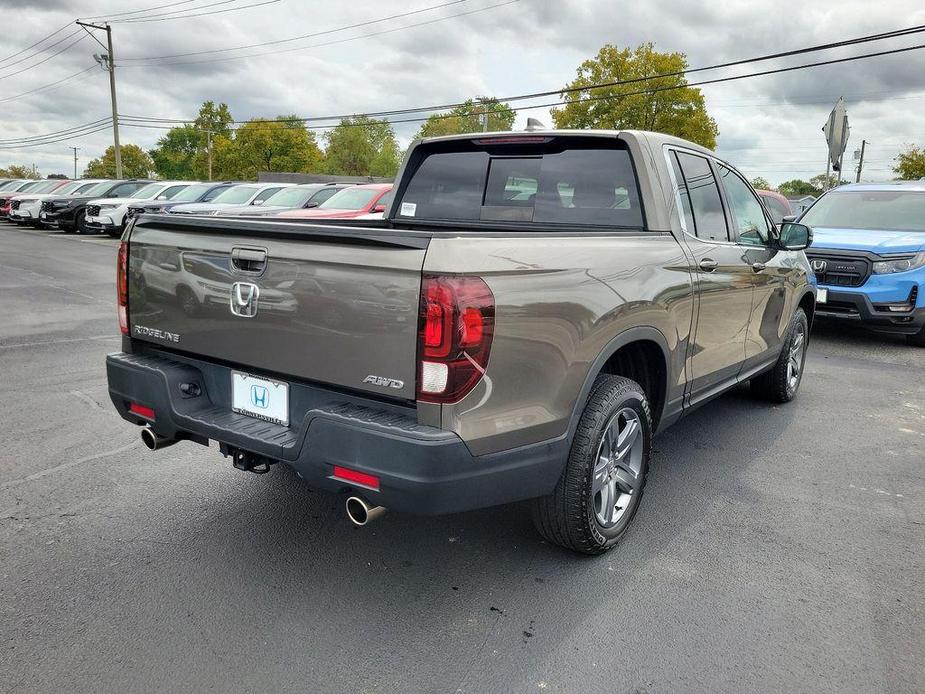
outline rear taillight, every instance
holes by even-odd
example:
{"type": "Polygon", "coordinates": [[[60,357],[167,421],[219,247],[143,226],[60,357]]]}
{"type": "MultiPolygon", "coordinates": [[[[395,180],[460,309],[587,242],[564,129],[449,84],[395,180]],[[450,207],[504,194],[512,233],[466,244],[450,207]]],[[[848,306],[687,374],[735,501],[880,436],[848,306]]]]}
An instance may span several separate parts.
{"type": "Polygon", "coordinates": [[[419,357],[417,381],[417,396],[419,400],[438,403],[450,403],[458,401],[471,391],[481,378],[487,366],[493,334],[495,306],[493,296],[487,284],[480,278],[425,275],[422,282],[419,337],[419,357]]]}
{"type": "Polygon", "coordinates": [[[127,335],[129,334],[127,309],[128,297],[128,242],[122,242],[119,247],[117,265],[117,275],[116,279],[119,325],[121,333],[127,335]]]}

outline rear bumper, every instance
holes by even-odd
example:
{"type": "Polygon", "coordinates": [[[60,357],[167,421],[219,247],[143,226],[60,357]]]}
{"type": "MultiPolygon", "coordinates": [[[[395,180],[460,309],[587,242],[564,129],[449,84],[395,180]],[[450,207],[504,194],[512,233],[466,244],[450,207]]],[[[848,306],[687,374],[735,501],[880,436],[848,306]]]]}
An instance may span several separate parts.
{"type": "Polygon", "coordinates": [[[464,442],[451,432],[418,424],[414,408],[349,395],[306,384],[290,382],[290,427],[279,426],[230,411],[230,367],[174,355],[113,353],[107,356],[107,374],[111,399],[122,418],[139,425],[148,424],[161,436],[202,441],[207,439],[291,465],[314,488],[337,493],[360,493],[376,504],[406,512],[430,515],[452,513],[550,494],[558,480],[567,455],[566,438],[488,455],[472,456],[464,442]],[[333,477],[335,464],[379,477],[381,487],[376,492],[333,477]],[[130,402],[155,410],[153,422],[129,411],[130,402]],[[185,397],[179,388],[183,383],[198,383],[202,393],[197,397],[185,397]]]}
{"type": "Polygon", "coordinates": [[[856,323],[878,331],[905,334],[917,333],[925,323],[925,306],[921,306],[921,298],[917,308],[904,312],[888,312],[877,308],[868,295],[862,292],[843,291],[833,287],[828,287],[828,298],[825,304],[817,303],[814,317],[826,319],[836,319],[856,323]]]}

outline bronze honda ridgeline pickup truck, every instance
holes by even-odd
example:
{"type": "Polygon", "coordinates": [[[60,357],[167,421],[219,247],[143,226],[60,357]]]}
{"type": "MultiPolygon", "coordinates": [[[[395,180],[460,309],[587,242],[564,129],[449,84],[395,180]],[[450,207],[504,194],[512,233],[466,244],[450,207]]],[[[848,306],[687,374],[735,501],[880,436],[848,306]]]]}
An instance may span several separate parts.
{"type": "Polygon", "coordinates": [[[810,229],[790,222],[777,229],[749,184],[733,167],[697,145],[663,135],[632,131],[526,131],[455,136],[414,142],[405,158],[385,220],[326,223],[143,214],[125,231],[118,255],[118,305],[123,350],[106,357],[111,400],[124,419],[145,427],[141,438],[154,450],[184,439],[206,445],[213,439],[238,468],[259,472],[280,461],[289,464],[313,487],[347,495],[347,514],[362,525],[388,508],[420,514],[445,514],[530,498],[537,527],[547,540],[583,553],[601,553],[619,542],[638,509],[649,468],[652,435],[738,382],[774,402],[790,401],[800,385],[817,290],[803,249],[811,243],[810,229]]]}

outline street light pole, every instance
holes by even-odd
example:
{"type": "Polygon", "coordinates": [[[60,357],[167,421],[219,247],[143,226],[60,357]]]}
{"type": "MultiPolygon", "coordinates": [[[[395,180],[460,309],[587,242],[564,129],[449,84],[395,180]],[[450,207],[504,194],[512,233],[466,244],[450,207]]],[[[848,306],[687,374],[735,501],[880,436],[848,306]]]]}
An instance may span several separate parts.
{"type": "Polygon", "coordinates": [[[117,99],[115,81],[115,63],[114,58],[111,27],[108,23],[102,26],[78,21],[76,23],[86,30],[88,27],[105,31],[107,35],[107,45],[103,45],[91,32],[87,32],[107,51],[107,55],[96,58],[101,66],[109,72],[110,84],[115,166],[117,179],[122,179],[122,165],[119,132],[117,99]]]}
{"type": "Polygon", "coordinates": [[[75,146],[69,147],[73,150],[74,160],[74,180],[77,180],[77,153],[80,148],[75,146]]]}

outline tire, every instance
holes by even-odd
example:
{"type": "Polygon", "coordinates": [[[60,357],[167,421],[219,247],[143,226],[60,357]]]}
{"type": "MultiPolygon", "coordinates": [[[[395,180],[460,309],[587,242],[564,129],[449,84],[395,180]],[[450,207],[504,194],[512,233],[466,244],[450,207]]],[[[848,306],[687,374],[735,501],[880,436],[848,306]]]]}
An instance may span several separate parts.
{"type": "Polygon", "coordinates": [[[83,225],[86,215],[85,211],[81,210],[75,216],[75,221],[74,228],[77,234],[84,234],[85,232],[83,228],[83,225]]]}
{"type": "Polygon", "coordinates": [[[921,347],[925,347],[925,325],[917,333],[906,336],[907,343],[914,346],[921,347]]]}
{"type": "Polygon", "coordinates": [[[792,318],[778,359],[771,369],[751,379],[751,389],[754,394],[773,403],[784,403],[792,401],[797,393],[802,380],[809,337],[809,329],[807,317],[803,309],[798,307],[792,318]]]}
{"type": "Polygon", "coordinates": [[[604,375],[598,377],[589,396],[574,436],[565,469],[554,491],[550,495],[533,500],[532,516],[537,530],[547,541],[577,552],[592,555],[602,554],[616,545],[625,534],[633,519],[641,501],[647,477],[651,450],[652,424],[650,409],[644,391],[636,382],[623,377],[604,375]],[[599,455],[609,448],[612,455],[599,455]],[[632,441],[620,441],[629,436],[634,436],[632,441]],[[635,426],[635,435],[628,433],[635,426]]]}

